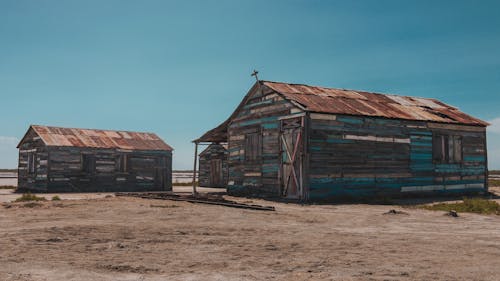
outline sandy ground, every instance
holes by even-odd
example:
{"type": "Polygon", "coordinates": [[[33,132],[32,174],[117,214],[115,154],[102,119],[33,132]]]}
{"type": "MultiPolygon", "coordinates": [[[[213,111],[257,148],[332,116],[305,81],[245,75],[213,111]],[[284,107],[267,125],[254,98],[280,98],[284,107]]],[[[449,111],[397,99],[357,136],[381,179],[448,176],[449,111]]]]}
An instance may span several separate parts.
{"type": "MultiPolygon", "coordinates": [[[[3,186],[17,186],[17,173],[7,172],[0,172],[0,187],[3,186]]],[[[174,184],[179,183],[183,183],[192,182],[192,172],[180,172],[174,171],[172,174],[172,181],[174,184]]]]}
{"type": "MultiPolygon", "coordinates": [[[[64,200],[73,200],[92,199],[96,199],[110,197],[114,197],[114,193],[109,193],[103,192],[101,193],[37,193],[36,196],[43,197],[50,201],[53,196],[58,196],[64,200]]],[[[14,189],[0,189],[0,203],[9,202],[13,201],[23,194],[14,193],[14,189]]],[[[173,191],[177,193],[192,193],[192,187],[186,186],[174,186],[173,191]]],[[[198,187],[197,192],[224,192],[226,189],[214,188],[210,188],[198,187]]]]}
{"type": "Polygon", "coordinates": [[[4,178],[0,177],[0,187],[3,186],[17,186],[17,178],[4,178]]]}
{"type": "Polygon", "coordinates": [[[171,201],[116,197],[45,202],[39,205],[7,204],[0,206],[0,280],[269,280],[500,280],[500,217],[462,213],[458,218],[449,217],[440,212],[383,205],[345,204],[335,205],[304,205],[279,203],[243,198],[230,198],[244,202],[276,206],[276,212],[257,211],[171,201]],[[393,207],[408,214],[383,214],[393,207]]]}

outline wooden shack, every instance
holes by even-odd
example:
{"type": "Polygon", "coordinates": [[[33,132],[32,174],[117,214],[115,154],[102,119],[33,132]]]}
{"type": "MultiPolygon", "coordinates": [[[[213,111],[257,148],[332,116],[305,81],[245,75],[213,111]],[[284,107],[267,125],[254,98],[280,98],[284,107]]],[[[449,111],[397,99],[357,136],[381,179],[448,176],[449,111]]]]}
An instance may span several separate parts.
{"type": "Polygon", "coordinates": [[[23,192],[93,192],[142,191],[167,191],[172,189],[172,148],[156,135],[152,133],[87,129],[66,128],[31,125],[18,145],[19,152],[18,171],[18,191],[23,192]]]}
{"type": "Polygon", "coordinates": [[[258,81],[252,87],[229,118],[219,126],[209,131],[193,142],[200,144],[215,142],[228,144],[228,194],[239,195],[296,199],[306,201],[367,197],[388,197],[423,194],[458,194],[487,191],[487,172],[486,123],[436,99],[403,96],[266,81],[258,81]]]}
{"type": "Polygon", "coordinates": [[[227,183],[228,175],[228,169],[227,164],[228,152],[226,146],[218,143],[213,143],[208,146],[204,151],[199,154],[199,185],[203,187],[226,187],[227,183]]]}

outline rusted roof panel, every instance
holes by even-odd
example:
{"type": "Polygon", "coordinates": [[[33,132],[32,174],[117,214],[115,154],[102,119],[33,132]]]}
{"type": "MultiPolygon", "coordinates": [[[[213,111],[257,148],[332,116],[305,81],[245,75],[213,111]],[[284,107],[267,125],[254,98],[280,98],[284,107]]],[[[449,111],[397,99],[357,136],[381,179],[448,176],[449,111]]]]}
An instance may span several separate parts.
{"type": "Polygon", "coordinates": [[[286,98],[301,104],[307,111],[336,114],[341,114],[384,117],[388,118],[435,122],[463,124],[468,125],[487,126],[488,123],[464,113],[452,106],[443,103],[435,99],[392,95],[350,90],[328,88],[298,84],[294,84],[266,81],[262,81],[264,85],[281,94],[286,98]]]}
{"type": "Polygon", "coordinates": [[[51,146],[60,146],[83,147],[97,148],[116,149],[139,150],[146,150],[169,151],[174,150],[154,133],[133,132],[105,130],[87,129],[52,127],[48,126],[32,125],[31,128],[39,135],[46,145],[51,146]]]}

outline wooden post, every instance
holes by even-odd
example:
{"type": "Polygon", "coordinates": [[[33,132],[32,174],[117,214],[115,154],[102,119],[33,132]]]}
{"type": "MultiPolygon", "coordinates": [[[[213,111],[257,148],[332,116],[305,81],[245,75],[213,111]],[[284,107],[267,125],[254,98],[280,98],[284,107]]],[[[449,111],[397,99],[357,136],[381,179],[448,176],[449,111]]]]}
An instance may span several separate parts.
{"type": "Polygon", "coordinates": [[[197,159],[198,155],[197,154],[198,146],[198,142],[194,142],[195,144],[194,164],[193,171],[193,178],[192,182],[193,186],[193,196],[196,196],[197,194],[196,186],[196,182],[197,164],[197,159]]]}
{"type": "MultiPolygon", "coordinates": [[[[485,189],[485,193],[488,193],[489,187],[489,176],[488,161],[488,157],[487,138],[487,134],[485,129],[484,136],[484,145],[485,163],[485,178],[484,183],[485,189]]],[[[463,144],[462,142],[462,146],[463,148],[463,144]]],[[[463,159],[462,160],[463,162],[463,159]]]]}

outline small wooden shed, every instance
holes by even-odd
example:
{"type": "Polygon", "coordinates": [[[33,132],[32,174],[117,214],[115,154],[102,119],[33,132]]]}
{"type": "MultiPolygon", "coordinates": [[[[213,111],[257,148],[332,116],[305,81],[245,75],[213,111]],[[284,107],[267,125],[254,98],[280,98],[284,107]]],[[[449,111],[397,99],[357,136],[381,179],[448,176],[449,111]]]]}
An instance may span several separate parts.
{"type": "Polygon", "coordinates": [[[228,143],[228,193],[235,195],[249,195],[263,197],[279,197],[309,201],[380,196],[387,197],[422,194],[458,194],[487,191],[487,174],[486,123],[436,99],[413,97],[267,81],[257,81],[248,92],[238,107],[226,121],[195,140],[195,144],[228,143]]]}
{"type": "Polygon", "coordinates": [[[18,171],[18,191],[23,192],[89,192],[148,191],[168,191],[172,189],[172,148],[168,145],[155,134],[151,133],[54,127],[35,125],[31,125],[18,145],[19,152],[18,171]]]}
{"type": "Polygon", "coordinates": [[[205,150],[199,154],[199,185],[203,187],[226,187],[227,183],[228,176],[227,161],[228,154],[227,150],[227,146],[217,143],[211,143],[205,150]]]}

